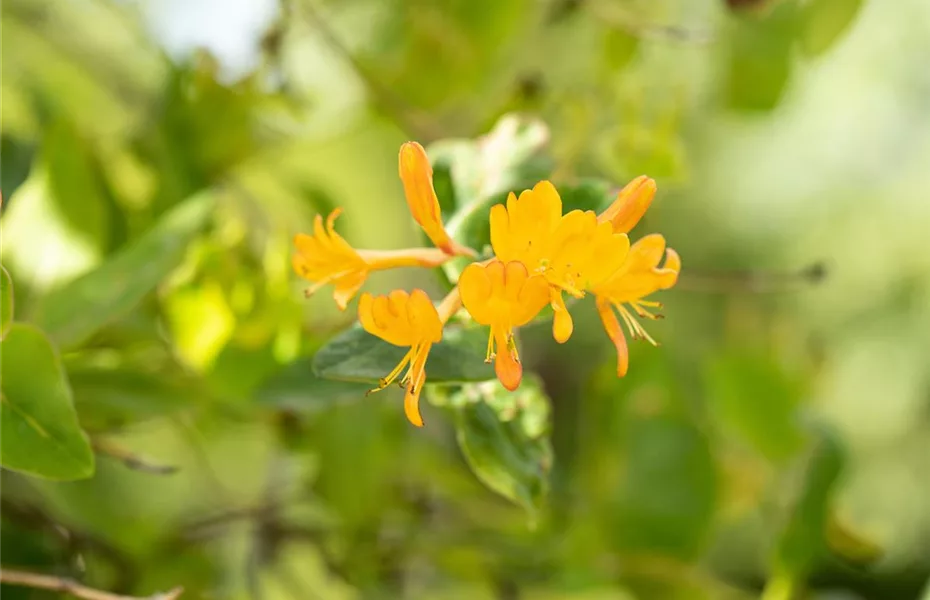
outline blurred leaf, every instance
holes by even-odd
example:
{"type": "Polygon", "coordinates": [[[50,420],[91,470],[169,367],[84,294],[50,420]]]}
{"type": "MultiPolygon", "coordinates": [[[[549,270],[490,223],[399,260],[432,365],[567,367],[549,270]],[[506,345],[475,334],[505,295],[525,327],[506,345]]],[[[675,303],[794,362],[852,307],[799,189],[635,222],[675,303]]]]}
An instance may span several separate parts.
{"type": "Polygon", "coordinates": [[[186,363],[199,370],[205,370],[214,360],[226,344],[233,333],[236,321],[220,283],[214,279],[174,290],[164,301],[165,312],[177,351],[186,363]]]}
{"type": "Polygon", "coordinates": [[[724,429],[752,447],[768,459],[774,461],[783,461],[795,455],[802,449],[805,440],[798,417],[798,407],[801,397],[801,389],[797,381],[793,381],[774,363],[773,359],[748,352],[715,357],[707,372],[708,391],[707,398],[712,416],[720,422],[724,429]]]}
{"type": "Polygon", "coordinates": [[[731,108],[748,111],[768,111],[773,109],[781,100],[791,72],[791,50],[796,20],[795,4],[791,3],[781,3],[762,19],[738,19],[734,26],[729,53],[729,70],[727,78],[727,99],[731,108]]]}
{"type": "Polygon", "coordinates": [[[833,46],[842,35],[847,31],[859,12],[863,4],[863,0],[810,0],[801,7],[800,20],[800,44],[802,52],[809,57],[814,57],[818,56],[833,46]]]}
{"type": "Polygon", "coordinates": [[[692,423],[676,417],[660,416],[637,416],[628,423],[627,464],[621,483],[614,523],[614,536],[621,549],[655,552],[682,558],[691,558],[698,552],[714,518],[717,496],[717,477],[715,464],[708,441],[692,423]]]}
{"type": "Polygon", "coordinates": [[[604,34],[603,45],[603,55],[605,65],[612,71],[619,71],[629,64],[634,57],[639,46],[639,38],[627,31],[619,28],[611,27],[606,30],[604,34]]]}
{"type": "Polygon", "coordinates": [[[94,471],[94,457],[87,439],[80,428],[72,401],[71,391],[55,351],[42,332],[28,324],[14,323],[3,342],[2,383],[0,398],[2,402],[2,438],[0,442],[2,467],[50,479],[69,480],[90,477],[94,471]]]}
{"type": "Polygon", "coordinates": [[[201,230],[212,215],[213,197],[208,191],[190,198],[161,218],[150,231],[95,270],[56,290],[42,299],[35,315],[35,321],[61,346],[68,348],[78,345],[104,325],[130,311],[180,263],[189,243],[201,230]]]}
{"type": "Polygon", "coordinates": [[[442,215],[444,220],[450,219],[458,207],[472,203],[478,199],[481,175],[480,171],[481,157],[477,143],[471,140],[457,139],[444,139],[429,145],[428,153],[434,172],[434,187],[440,202],[442,215]]]}
{"type": "Polygon", "coordinates": [[[266,379],[255,392],[255,400],[258,404],[272,408],[292,410],[304,413],[315,413],[334,404],[357,401],[364,398],[371,385],[365,383],[341,381],[318,377],[313,371],[312,359],[298,361],[281,369],[266,379]]]}
{"type": "Polygon", "coordinates": [[[883,548],[879,545],[853,529],[837,516],[834,510],[828,516],[826,536],[827,545],[834,554],[858,566],[867,566],[881,558],[884,553],[883,548]]]}
{"type": "Polygon", "coordinates": [[[829,431],[821,429],[804,466],[802,478],[785,527],[780,535],[775,549],[774,562],[775,571],[800,580],[824,557],[827,549],[825,539],[832,501],[836,485],[846,460],[844,451],[838,439],[829,431]]]}
{"type": "Polygon", "coordinates": [[[12,282],[9,274],[4,267],[0,264],[0,339],[4,338],[13,319],[14,301],[12,282]]]}
{"type": "MultiPolygon", "coordinates": [[[[313,362],[313,368],[317,375],[324,378],[348,381],[377,382],[395,368],[409,349],[395,346],[369,334],[357,324],[333,339],[316,353],[313,362]]],[[[487,331],[481,328],[450,328],[444,331],[442,341],[431,348],[426,369],[428,383],[446,383],[490,380],[495,377],[493,367],[485,362],[487,342],[487,331]]]]}
{"type": "Polygon", "coordinates": [[[563,205],[563,214],[573,210],[592,210],[599,213],[606,209],[614,199],[616,193],[612,193],[612,185],[605,180],[589,178],[568,184],[561,184],[557,186],[563,205]]]}
{"type": "Polygon", "coordinates": [[[548,475],[552,465],[552,450],[549,439],[549,401],[535,378],[525,378],[517,392],[509,392],[497,381],[467,385],[449,401],[456,409],[456,429],[458,442],[466,459],[478,478],[494,491],[526,509],[534,524],[548,491],[548,475]]]}
{"type": "Polygon", "coordinates": [[[174,375],[146,372],[128,367],[112,369],[85,367],[68,368],[68,377],[73,391],[74,401],[82,425],[90,430],[105,430],[162,416],[198,405],[199,396],[194,382],[174,375]]]}

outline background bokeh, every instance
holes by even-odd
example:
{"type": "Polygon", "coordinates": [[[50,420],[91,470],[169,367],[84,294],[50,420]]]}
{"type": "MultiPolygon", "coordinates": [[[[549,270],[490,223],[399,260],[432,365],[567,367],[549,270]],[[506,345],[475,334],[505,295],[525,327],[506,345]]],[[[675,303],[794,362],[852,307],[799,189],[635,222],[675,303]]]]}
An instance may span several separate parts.
{"type": "MultiPolygon", "coordinates": [[[[930,3],[925,0],[254,0],[5,0],[2,4],[2,262],[13,284],[4,281],[4,323],[12,305],[14,324],[3,344],[2,566],[73,578],[93,587],[141,596],[183,584],[185,598],[630,599],[930,599],[930,184],[930,3]],[[313,216],[343,206],[338,228],[352,244],[368,248],[398,248],[422,243],[404,200],[395,160],[401,142],[480,137],[511,113],[543,129],[555,183],[595,177],[618,187],[641,173],[658,180],[658,197],[633,238],[658,230],[681,255],[685,267],[677,288],[660,294],[667,318],[649,328],[662,347],[632,343],[630,375],[616,379],[613,350],[588,299],[575,305],[576,335],[563,347],[554,343],[544,322],[521,332],[528,375],[520,396],[502,396],[491,386],[427,389],[423,430],[408,425],[396,390],[366,397],[354,386],[318,379],[309,367],[313,353],[353,321],[325,292],[306,300],[290,265],[292,236],[310,229],[313,216]],[[16,399],[61,379],[49,396],[73,405],[95,452],[95,466],[75,476],[55,453],[35,472],[8,442],[16,399]],[[520,431],[481,459],[463,454],[463,421],[476,402],[502,421],[520,413],[520,431]],[[528,501],[520,477],[536,477],[539,487],[528,501]]],[[[373,275],[366,290],[421,287],[439,297],[443,283],[434,271],[406,270],[373,275]]],[[[53,593],[3,585],[5,599],[58,597],[53,593]]]]}

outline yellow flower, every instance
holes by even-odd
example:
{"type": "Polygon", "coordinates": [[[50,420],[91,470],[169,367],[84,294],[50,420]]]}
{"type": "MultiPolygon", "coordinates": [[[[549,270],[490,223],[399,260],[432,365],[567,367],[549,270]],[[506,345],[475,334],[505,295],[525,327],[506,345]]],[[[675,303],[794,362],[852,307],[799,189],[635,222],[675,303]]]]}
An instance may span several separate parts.
{"type": "Polygon", "coordinates": [[[622,267],[609,279],[592,290],[597,296],[597,308],[607,334],[616,347],[618,355],[617,374],[622,377],[627,373],[629,359],[626,340],[621,327],[613,310],[615,308],[625,323],[633,339],[644,338],[654,345],[658,345],[624,305],[628,305],[637,316],[654,320],[662,317],[647,310],[653,308],[662,309],[659,302],[643,300],[647,296],[656,291],[670,288],[676,284],[681,267],[680,256],[670,248],[666,249],[665,238],[658,234],[651,234],[639,240],[631,247],[627,258],[622,267]],[[658,267],[664,253],[666,257],[664,266],[658,267]]]}
{"type": "Polygon", "coordinates": [[[576,297],[583,297],[586,290],[601,284],[621,267],[629,249],[629,241],[625,233],[616,233],[609,221],[600,222],[594,212],[575,210],[562,216],[562,202],[554,186],[549,181],[542,181],[531,190],[523,191],[518,198],[511,192],[506,205],[500,204],[492,207],[490,215],[491,242],[496,256],[502,261],[519,261],[526,265],[531,273],[543,275],[550,286],[550,303],[554,311],[553,335],[559,343],[567,341],[572,334],[573,324],[562,295],[563,290],[576,297]]]}
{"type": "Polygon", "coordinates": [[[465,268],[459,279],[462,303],[477,322],[490,327],[487,356],[487,361],[495,360],[495,371],[502,384],[511,391],[517,389],[522,378],[522,370],[513,335],[513,329],[526,324],[535,317],[549,300],[549,287],[545,279],[538,275],[530,275],[523,263],[515,261],[504,263],[499,260],[494,260],[486,264],[474,263],[465,268]]]}
{"type": "Polygon", "coordinates": [[[404,187],[405,195],[409,208],[415,220],[423,229],[434,245],[450,255],[476,256],[475,251],[461,245],[450,237],[445,230],[442,222],[439,202],[433,186],[433,172],[427,154],[421,145],[416,142],[406,142],[401,147],[399,155],[399,173],[404,187]]]}
{"type": "MultiPolygon", "coordinates": [[[[419,397],[426,379],[425,367],[431,345],[441,341],[444,321],[424,290],[416,289],[409,293],[402,290],[395,290],[386,295],[373,296],[369,293],[361,294],[359,301],[358,314],[361,325],[368,332],[396,346],[411,348],[397,366],[382,380],[374,391],[380,390],[391,384],[405,367],[409,366],[401,381],[405,388],[404,408],[408,420],[417,427],[424,425],[418,407],[419,397]]],[[[447,306],[445,310],[450,311],[446,318],[455,310],[456,306],[447,306]]]]}
{"type": "Polygon", "coordinates": [[[650,206],[657,190],[655,181],[647,176],[639,176],[622,188],[614,202],[602,213],[598,217],[598,222],[611,222],[614,232],[627,233],[638,223],[650,206]]]}
{"type": "Polygon", "coordinates": [[[314,235],[296,234],[294,241],[297,251],[292,260],[293,267],[297,274],[315,284],[305,291],[308,296],[330,283],[334,284],[334,299],[341,310],[345,310],[348,303],[361,287],[371,271],[410,266],[433,267],[440,265],[451,257],[444,252],[433,248],[419,248],[387,251],[359,250],[353,248],[334,230],[334,223],[342,209],[336,209],[328,217],[324,228],[322,216],[317,215],[314,221],[314,235]]]}

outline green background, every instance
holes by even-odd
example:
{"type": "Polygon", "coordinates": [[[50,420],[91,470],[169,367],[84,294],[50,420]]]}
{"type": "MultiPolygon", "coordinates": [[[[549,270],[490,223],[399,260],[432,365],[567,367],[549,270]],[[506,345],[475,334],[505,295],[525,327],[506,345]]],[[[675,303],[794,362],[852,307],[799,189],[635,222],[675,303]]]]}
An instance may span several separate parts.
{"type": "MultiPolygon", "coordinates": [[[[930,597],[930,212],[930,4],[923,0],[448,0],[282,0],[233,44],[251,58],[243,64],[206,50],[182,51],[171,41],[186,31],[225,27],[223,6],[204,2],[7,0],[2,3],[2,289],[2,472],[0,478],[2,566],[74,578],[96,588],[142,596],[184,585],[184,599],[708,599],[922,600],[930,597]],[[683,260],[678,286],[659,295],[666,319],[647,325],[661,347],[631,341],[630,374],[617,380],[614,353],[589,298],[572,305],[576,331],[568,344],[556,345],[544,318],[520,331],[526,378],[513,395],[485,380],[484,332],[460,325],[436,353],[432,381],[421,402],[426,428],[405,421],[399,389],[364,396],[374,375],[389,370],[398,352],[351,329],[355,307],[340,313],[326,290],[308,300],[290,266],[293,234],[310,231],[313,215],[344,207],[337,229],[357,248],[393,249],[426,243],[408,213],[396,165],[399,145],[413,138],[428,147],[447,224],[459,239],[485,250],[488,206],[544,177],[555,181],[570,208],[602,208],[625,182],[643,173],[658,180],[657,201],[630,237],[661,232],[683,260]]],[[[464,265],[456,261],[440,271],[407,269],[372,275],[366,290],[422,287],[438,300],[464,265]]],[[[56,594],[3,585],[4,598],[57,598],[56,594]]]]}

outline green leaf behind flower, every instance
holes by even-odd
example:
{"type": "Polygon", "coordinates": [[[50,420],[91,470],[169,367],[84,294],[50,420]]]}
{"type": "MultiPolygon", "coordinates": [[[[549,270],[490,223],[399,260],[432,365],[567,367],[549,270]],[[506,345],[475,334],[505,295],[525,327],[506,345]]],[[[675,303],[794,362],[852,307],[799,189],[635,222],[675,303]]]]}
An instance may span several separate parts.
{"type": "MultiPolygon", "coordinates": [[[[337,336],[317,352],[313,360],[313,369],[319,377],[344,381],[377,382],[388,374],[397,365],[410,348],[394,346],[368,333],[358,324],[337,336]]],[[[431,348],[427,365],[427,383],[450,383],[484,381],[495,378],[493,367],[485,362],[488,334],[484,328],[461,328],[449,327],[444,331],[442,341],[431,348]]]]}

